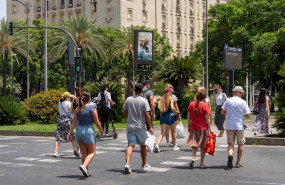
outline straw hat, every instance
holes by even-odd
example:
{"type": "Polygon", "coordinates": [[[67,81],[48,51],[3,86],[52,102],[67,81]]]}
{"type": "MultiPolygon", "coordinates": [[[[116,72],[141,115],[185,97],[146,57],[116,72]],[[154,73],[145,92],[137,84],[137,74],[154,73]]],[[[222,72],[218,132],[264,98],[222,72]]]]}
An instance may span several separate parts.
{"type": "Polygon", "coordinates": [[[61,96],[65,98],[75,97],[73,96],[75,95],[70,94],[72,93],[66,92],[61,95],[61,96]]]}
{"type": "Polygon", "coordinates": [[[244,93],[244,91],[242,87],[240,86],[235,86],[235,88],[231,90],[234,92],[239,92],[244,93]]]}

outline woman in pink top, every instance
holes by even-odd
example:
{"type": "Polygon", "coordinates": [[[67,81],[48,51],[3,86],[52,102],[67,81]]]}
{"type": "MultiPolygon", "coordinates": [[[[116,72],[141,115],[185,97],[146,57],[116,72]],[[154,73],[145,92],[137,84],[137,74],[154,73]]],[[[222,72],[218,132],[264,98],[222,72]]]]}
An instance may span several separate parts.
{"type": "Polygon", "coordinates": [[[188,127],[189,137],[187,142],[187,146],[188,145],[192,147],[192,160],[190,164],[190,168],[193,168],[196,159],[196,155],[198,147],[200,147],[201,151],[201,159],[200,168],[205,168],[207,167],[205,163],[204,164],[205,153],[205,149],[207,138],[208,134],[209,136],[209,131],[211,131],[210,116],[211,112],[208,105],[204,102],[207,95],[205,90],[201,90],[197,92],[196,97],[196,101],[191,102],[187,110],[188,114],[187,115],[188,127]]]}

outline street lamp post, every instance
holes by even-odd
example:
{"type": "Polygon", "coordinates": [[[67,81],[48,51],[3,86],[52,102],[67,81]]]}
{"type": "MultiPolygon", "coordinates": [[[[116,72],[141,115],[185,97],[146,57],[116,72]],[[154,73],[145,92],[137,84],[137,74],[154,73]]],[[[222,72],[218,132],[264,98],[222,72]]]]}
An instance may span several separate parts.
{"type": "MultiPolygon", "coordinates": [[[[45,28],[45,36],[44,34],[45,40],[45,44],[44,42],[45,49],[44,53],[45,57],[44,68],[44,90],[47,91],[48,87],[47,71],[47,29],[45,28]]],[[[47,0],[45,0],[45,26],[46,28],[47,26],[47,5],[48,7],[47,3],[47,0]]]]}
{"type": "Polygon", "coordinates": [[[209,81],[208,83],[209,78],[208,63],[208,0],[206,0],[206,89],[209,94],[209,83],[208,85],[209,81]]]}
{"type": "Polygon", "coordinates": [[[29,74],[29,33],[28,24],[28,20],[29,6],[18,0],[13,0],[11,1],[16,1],[23,5],[23,7],[24,5],[26,9],[25,11],[27,15],[26,21],[27,23],[27,56],[26,60],[27,64],[27,98],[29,98],[30,85],[29,74]]]}

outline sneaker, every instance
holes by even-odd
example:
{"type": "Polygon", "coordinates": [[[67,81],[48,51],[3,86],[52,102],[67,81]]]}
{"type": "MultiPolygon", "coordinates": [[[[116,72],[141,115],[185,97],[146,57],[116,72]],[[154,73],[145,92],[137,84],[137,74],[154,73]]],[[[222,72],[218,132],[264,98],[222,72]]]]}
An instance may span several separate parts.
{"type": "Polygon", "coordinates": [[[76,157],[80,157],[78,150],[76,150],[78,149],[74,150],[74,154],[76,157]]]}
{"type": "Polygon", "coordinates": [[[151,166],[147,163],[144,165],[142,165],[142,170],[146,170],[151,168],[151,166]]]}
{"type": "Polygon", "coordinates": [[[159,146],[155,146],[155,153],[159,153],[160,151],[159,146]]]}
{"type": "Polygon", "coordinates": [[[54,152],[53,157],[59,157],[59,156],[58,152],[54,152]]]}
{"type": "Polygon", "coordinates": [[[173,144],[172,143],[168,143],[169,148],[170,147],[173,147],[173,144]]]}
{"type": "Polygon", "coordinates": [[[189,165],[191,169],[192,168],[194,167],[195,160],[193,158],[189,165]]]}
{"type": "Polygon", "coordinates": [[[126,163],[125,168],[124,166],[125,174],[131,174],[132,173],[131,170],[130,165],[126,163]]]}
{"type": "Polygon", "coordinates": [[[82,165],[80,165],[79,169],[81,170],[84,176],[84,177],[88,177],[88,172],[86,168],[82,165]]]}
{"type": "Polygon", "coordinates": [[[233,162],[233,156],[228,156],[228,160],[227,165],[228,169],[231,170],[233,166],[232,160],[233,162]]]}
{"type": "Polygon", "coordinates": [[[87,171],[87,176],[90,177],[91,176],[90,171],[87,171]]]}
{"type": "Polygon", "coordinates": [[[180,148],[176,146],[174,148],[173,146],[173,151],[177,151],[181,149],[180,148]]]}
{"type": "Polygon", "coordinates": [[[200,168],[202,169],[206,169],[207,167],[208,166],[204,163],[200,163],[200,168]]]}

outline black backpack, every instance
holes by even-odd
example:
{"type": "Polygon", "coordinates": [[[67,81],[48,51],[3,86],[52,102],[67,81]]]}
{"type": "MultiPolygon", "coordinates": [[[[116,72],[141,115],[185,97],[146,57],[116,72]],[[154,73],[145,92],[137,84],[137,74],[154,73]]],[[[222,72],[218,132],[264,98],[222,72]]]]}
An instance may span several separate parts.
{"type": "Polygon", "coordinates": [[[105,97],[107,93],[105,94],[101,92],[101,100],[99,101],[98,108],[100,110],[106,110],[107,109],[107,105],[106,98],[105,97]]]}

